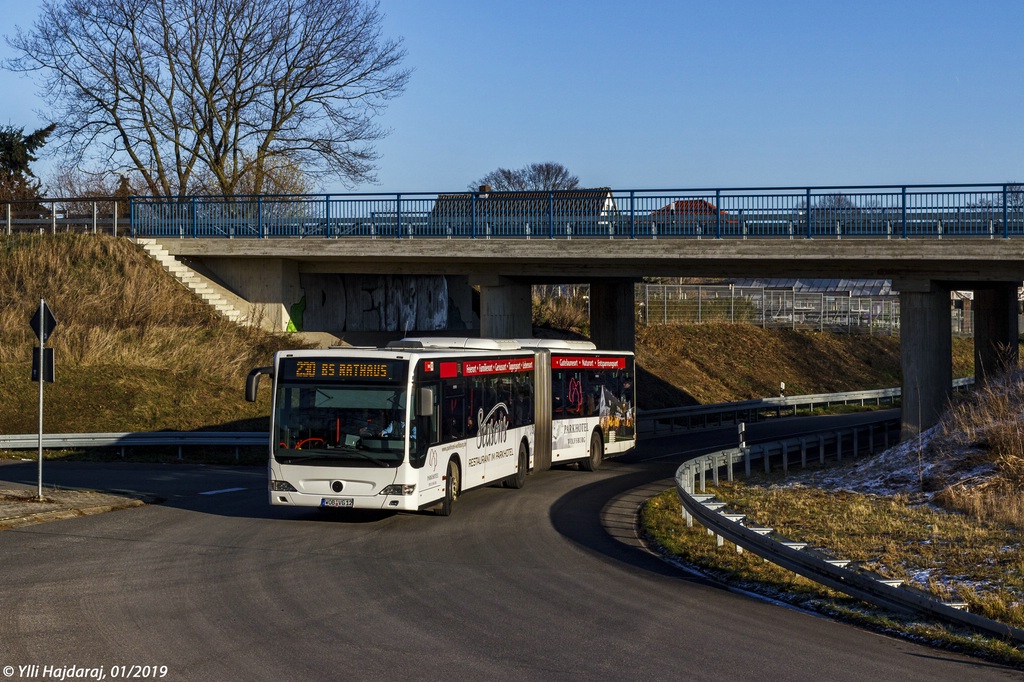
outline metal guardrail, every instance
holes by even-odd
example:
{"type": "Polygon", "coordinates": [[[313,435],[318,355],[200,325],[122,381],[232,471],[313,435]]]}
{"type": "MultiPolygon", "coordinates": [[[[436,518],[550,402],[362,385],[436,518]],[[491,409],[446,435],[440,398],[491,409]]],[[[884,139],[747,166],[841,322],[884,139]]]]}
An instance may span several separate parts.
{"type": "Polygon", "coordinates": [[[946,184],[932,185],[838,186],[613,190],[609,188],[545,192],[487,192],[222,196],[45,198],[32,202],[12,202],[1,205],[5,232],[109,231],[116,234],[123,229],[126,202],[132,236],[201,238],[346,237],[395,238],[652,239],[842,239],[866,237],[887,239],[1008,238],[1024,236],[1024,187],[1016,184],[946,184]]]}
{"type": "Polygon", "coordinates": [[[571,191],[335,194],[290,196],[244,196],[132,197],[131,222],[134,236],[203,238],[344,237],[397,238],[649,239],[680,238],[757,239],[870,238],[1017,237],[1024,235],[1024,189],[1014,184],[929,185],[617,190],[606,188],[571,191]]]}
{"type": "MultiPolygon", "coordinates": [[[[638,432],[650,436],[702,428],[712,428],[743,422],[753,422],[769,417],[778,417],[837,404],[859,404],[892,402],[901,396],[901,388],[880,389],[787,397],[783,396],[736,402],[642,411],[638,412],[638,432]]],[[[43,449],[56,449],[100,447],[175,446],[259,446],[267,443],[267,432],[157,431],[150,432],[43,434],[43,449]]],[[[0,450],[9,450],[38,448],[39,434],[0,435],[0,450]]],[[[954,389],[961,389],[973,385],[973,377],[953,380],[954,389]]]]}
{"type": "MultiPolygon", "coordinates": [[[[43,449],[90,448],[94,447],[189,446],[255,446],[266,445],[268,438],[268,432],[229,432],[197,431],[191,432],[169,431],[150,432],[42,434],[43,449]]],[[[0,450],[32,449],[39,447],[39,434],[27,434],[5,435],[0,434],[0,450]]]]}
{"type": "Polygon", "coordinates": [[[713,428],[742,423],[758,422],[770,417],[778,417],[788,414],[796,415],[800,410],[809,412],[817,408],[838,405],[892,402],[901,396],[901,388],[882,389],[788,397],[771,397],[728,403],[722,403],[638,411],[638,432],[650,436],[663,435],[696,429],[713,428]]]}
{"type": "Polygon", "coordinates": [[[689,526],[694,519],[716,536],[720,546],[726,540],[765,559],[814,581],[869,603],[898,612],[926,614],[954,623],[1024,643],[1024,630],[967,612],[963,603],[944,603],[922,590],[868,571],[851,568],[849,561],[831,558],[816,548],[779,536],[770,528],[747,526],[743,515],[729,513],[724,503],[717,502],[712,495],[703,494],[709,471],[716,485],[723,468],[729,480],[733,480],[735,468],[742,462],[745,474],[749,474],[752,460],[762,460],[766,472],[771,468],[773,456],[788,471],[788,453],[800,451],[803,465],[816,448],[819,461],[824,462],[829,447],[834,457],[841,459],[847,442],[852,456],[889,448],[890,434],[898,433],[899,420],[881,418],[875,422],[848,429],[740,449],[734,448],[700,456],[685,462],[676,472],[676,488],[689,526]]]}
{"type": "Polygon", "coordinates": [[[6,202],[0,205],[0,228],[6,236],[18,233],[49,233],[68,232],[117,235],[130,233],[131,229],[128,197],[88,197],[84,198],[53,198],[30,201],[6,202]]]}
{"type": "MultiPolygon", "coordinates": [[[[719,427],[761,421],[767,418],[789,415],[795,416],[801,411],[810,412],[817,408],[836,405],[893,403],[901,397],[901,387],[821,394],[770,397],[730,403],[722,403],[638,411],[638,433],[650,436],[666,435],[679,431],[719,427]]],[[[963,390],[974,385],[974,377],[953,379],[953,390],[963,390]]]]}

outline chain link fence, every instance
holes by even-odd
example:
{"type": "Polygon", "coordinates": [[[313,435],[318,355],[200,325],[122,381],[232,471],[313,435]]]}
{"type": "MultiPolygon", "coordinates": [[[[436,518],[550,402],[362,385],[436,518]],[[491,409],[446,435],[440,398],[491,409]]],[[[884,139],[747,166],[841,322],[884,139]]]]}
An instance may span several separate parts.
{"type": "MultiPolygon", "coordinates": [[[[746,287],[731,285],[706,285],[638,283],[635,288],[635,309],[637,325],[695,324],[719,322],[756,325],[764,328],[825,331],[837,333],[856,333],[874,335],[898,335],[900,326],[899,296],[855,296],[848,292],[819,292],[786,288],[746,287]]],[[[574,302],[589,316],[589,285],[550,285],[534,287],[535,296],[542,298],[559,298],[574,302]]],[[[951,302],[951,332],[958,336],[973,336],[974,313],[951,302]]],[[[1024,316],[1020,328],[1024,330],[1024,316]]]]}
{"type": "Polygon", "coordinates": [[[670,324],[696,324],[710,322],[744,323],[769,328],[777,328],[889,335],[899,333],[899,301],[897,297],[854,297],[850,293],[798,291],[794,289],[778,289],[743,287],[728,285],[691,285],[639,284],[636,288],[637,322],[643,325],[670,324]]]}

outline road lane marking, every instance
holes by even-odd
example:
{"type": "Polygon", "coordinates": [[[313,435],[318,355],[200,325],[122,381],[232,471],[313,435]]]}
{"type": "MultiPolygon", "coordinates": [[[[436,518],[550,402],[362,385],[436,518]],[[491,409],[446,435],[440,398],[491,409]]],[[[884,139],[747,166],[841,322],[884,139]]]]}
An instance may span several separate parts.
{"type": "Polygon", "coordinates": [[[212,495],[242,491],[246,490],[246,488],[238,487],[229,488],[217,490],[201,492],[198,494],[203,495],[212,495]]]}

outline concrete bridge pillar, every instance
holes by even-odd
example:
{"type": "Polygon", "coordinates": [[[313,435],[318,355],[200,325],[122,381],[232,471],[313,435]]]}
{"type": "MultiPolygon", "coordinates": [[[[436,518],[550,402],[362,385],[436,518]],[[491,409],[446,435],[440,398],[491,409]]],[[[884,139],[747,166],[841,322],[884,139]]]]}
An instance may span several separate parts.
{"type": "Polygon", "coordinates": [[[977,382],[982,383],[988,378],[1016,369],[1018,365],[1019,324],[1018,311],[1018,292],[1019,282],[996,283],[992,286],[974,289],[974,331],[975,375],[977,382]]]}
{"type": "Polygon", "coordinates": [[[480,286],[480,336],[487,338],[532,338],[532,309],[531,286],[508,278],[496,276],[492,278],[484,278],[473,282],[480,286]]]}
{"type": "Polygon", "coordinates": [[[900,339],[902,374],[902,395],[901,440],[909,439],[936,424],[946,407],[952,392],[952,350],[950,300],[951,287],[937,282],[893,282],[900,292],[900,339]]]}
{"type": "Polygon", "coordinates": [[[599,349],[635,351],[635,310],[634,279],[617,278],[596,280],[590,282],[590,315],[591,339],[599,349]]]}

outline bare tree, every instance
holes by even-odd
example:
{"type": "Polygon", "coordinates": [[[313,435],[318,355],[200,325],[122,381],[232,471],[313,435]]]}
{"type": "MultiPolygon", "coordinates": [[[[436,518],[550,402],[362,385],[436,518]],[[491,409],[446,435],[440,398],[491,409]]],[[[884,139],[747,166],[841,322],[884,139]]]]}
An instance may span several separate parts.
{"type": "Polygon", "coordinates": [[[1007,207],[1011,210],[1019,212],[1024,208],[1024,185],[1017,183],[1008,183],[1005,188],[1006,202],[1007,207]]]}
{"type": "Polygon", "coordinates": [[[522,168],[513,170],[500,168],[484,176],[474,183],[470,185],[470,189],[475,190],[482,186],[488,186],[494,191],[548,191],[577,189],[579,185],[579,178],[571,173],[565,166],[552,162],[530,164],[522,168]]]}
{"type": "Polygon", "coordinates": [[[860,208],[854,198],[848,195],[837,193],[835,194],[822,195],[819,199],[815,207],[821,209],[825,209],[835,211],[852,211],[860,208]]]}
{"type": "Polygon", "coordinates": [[[72,164],[62,164],[50,173],[47,180],[50,196],[66,198],[79,197],[83,198],[115,196],[120,188],[126,188],[128,195],[135,194],[140,190],[137,179],[133,182],[132,173],[121,174],[99,170],[86,170],[72,164]]]}
{"type": "MultiPolygon", "coordinates": [[[[316,190],[311,184],[309,176],[305,173],[299,163],[282,155],[266,159],[262,165],[259,174],[252,172],[242,175],[235,184],[234,193],[241,195],[265,194],[272,195],[302,195],[316,190]]],[[[201,193],[218,193],[219,181],[208,169],[195,174],[194,181],[195,191],[201,193]]]]}
{"type": "Polygon", "coordinates": [[[4,63],[9,70],[44,73],[41,93],[51,106],[64,152],[76,163],[90,156],[101,167],[136,169],[153,195],[180,195],[199,189],[234,194],[241,190],[263,192],[269,176],[285,167],[297,167],[312,177],[330,176],[347,184],[374,180],[376,154],[372,144],[386,133],[373,122],[388,100],[402,93],[410,73],[399,67],[405,55],[400,40],[383,39],[378,5],[356,0],[44,0],[41,15],[28,33],[20,30],[7,43],[21,55],[4,63]]]}
{"type": "Polygon", "coordinates": [[[50,173],[47,182],[50,198],[66,199],[55,205],[65,216],[86,215],[92,211],[94,201],[101,215],[111,215],[117,202],[117,214],[123,218],[129,214],[128,198],[139,193],[137,173],[118,173],[101,170],[86,170],[72,164],[63,164],[50,173]],[[116,198],[110,201],[97,201],[95,200],[116,198]]]}

